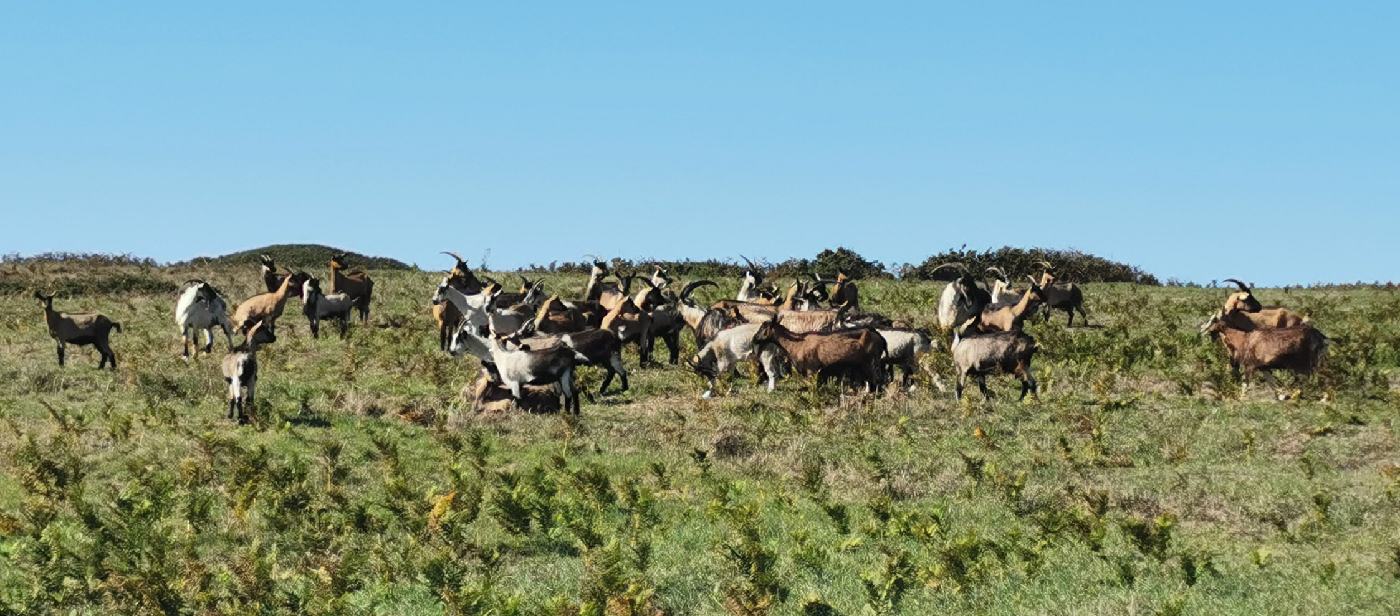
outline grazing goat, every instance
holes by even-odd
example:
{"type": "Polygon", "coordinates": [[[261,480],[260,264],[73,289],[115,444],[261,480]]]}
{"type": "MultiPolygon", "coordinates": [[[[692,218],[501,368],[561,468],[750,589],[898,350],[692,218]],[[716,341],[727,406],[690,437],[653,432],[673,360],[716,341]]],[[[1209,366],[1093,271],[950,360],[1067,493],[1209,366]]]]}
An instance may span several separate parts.
{"type": "Polygon", "coordinates": [[[1306,324],[1268,329],[1241,329],[1233,326],[1223,311],[1218,311],[1201,328],[1201,332],[1221,342],[1228,351],[1232,372],[1247,385],[1256,372],[1262,371],[1273,381],[1272,371],[1285,370],[1300,375],[1311,375],[1320,367],[1329,345],[1329,339],[1313,326],[1306,324]]]}
{"type": "Polygon", "coordinates": [[[772,392],[780,370],[781,352],[776,345],[755,342],[755,337],[763,323],[747,323],[737,325],[719,332],[710,340],[701,345],[696,355],[687,362],[696,373],[707,379],[708,386],[702,396],[707,399],[713,397],[718,379],[731,373],[740,362],[750,360],[755,362],[756,374],[760,383],[767,381],[767,391],[772,392]]]}
{"type": "Polygon", "coordinates": [[[301,291],[301,285],[310,277],[302,272],[297,272],[286,277],[278,288],[272,292],[256,295],[245,300],[238,305],[231,320],[240,330],[246,333],[248,327],[257,322],[267,321],[271,326],[280,317],[289,298],[301,291]]]}
{"type": "Polygon", "coordinates": [[[937,315],[940,328],[947,331],[975,316],[979,316],[991,301],[991,295],[977,279],[973,277],[965,264],[958,262],[943,263],[934,268],[933,272],[946,268],[955,268],[961,272],[959,277],[946,285],[941,294],[937,311],[937,315]]]}
{"type": "Polygon", "coordinates": [[[116,369],[117,364],[116,357],[110,346],[110,333],[114,330],[120,333],[122,329],[120,324],[103,315],[95,313],[60,313],[53,309],[53,294],[45,294],[36,290],[34,295],[44,309],[47,328],[50,335],[57,343],[57,358],[60,366],[65,365],[66,343],[81,346],[92,344],[100,353],[99,370],[109,363],[112,370],[116,369]]]}
{"type": "Polygon", "coordinates": [[[345,254],[341,253],[333,256],[329,263],[331,274],[331,293],[343,293],[355,300],[355,306],[363,323],[368,321],[373,289],[373,281],[369,275],[363,271],[341,272],[346,267],[345,254]]]}
{"type": "MultiPolygon", "coordinates": [[[[961,332],[955,333],[951,347],[951,353],[957,375],[955,397],[961,401],[966,377],[975,377],[985,400],[993,397],[986,384],[986,377],[991,374],[1002,373],[1014,375],[1021,381],[1021,400],[1029,393],[1038,398],[1038,387],[1031,368],[1031,363],[1038,346],[1032,337],[1020,331],[1005,331],[967,337],[963,337],[961,332]]],[[[970,324],[960,329],[975,331],[975,324],[970,324]]]]}
{"type": "Polygon", "coordinates": [[[932,338],[928,331],[921,329],[879,328],[875,329],[886,342],[886,354],[883,360],[883,366],[887,378],[893,379],[894,367],[899,367],[902,373],[901,387],[907,391],[914,392],[913,374],[918,371],[920,357],[932,351],[932,338]]]}
{"type": "Polygon", "coordinates": [[[309,278],[303,285],[303,311],[309,322],[309,326],[314,338],[319,338],[319,324],[322,319],[334,319],[337,323],[341,339],[347,337],[350,314],[355,305],[355,301],[345,293],[334,293],[327,295],[321,291],[319,280],[315,278],[309,278]]]}
{"type": "Polygon", "coordinates": [[[256,353],[263,344],[269,344],[277,341],[271,321],[259,321],[246,330],[244,343],[232,349],[224,358],[222,364],[222,372],[228,387],[228,419],[234,419],[241,424],[248,423],[254,408],[256,382],[258,378],[258,365],[256,353]]]}
{"type": "Polygon", "coordinates": [[[224,331],[229,348],[233,346],[231,335],[232,326],[229,319],[227,303],[213,286],[201,280],[192,280],[187,282],[178,298],[175,310],[175,320],[183,341],[183,356],[187,361],[190,357],[190,347],[194,346],[196,358],[200,350],[198,342],[198,331],[203,330],[205,336],[204,353],[212,352],[213,338],[212,328],[217,325],[224,331]]]}
{"type": "Polygon", "coordinates": [[[1020,331],[1023,327],[1024,321],[1032,315],[1046,299],[1041,286],[1031,279],[1029,289],[1022,295],[1017,303],[1013,305],[998,307],[988,307],[984,309],[978,322],[979,332],[988,333],[1000,331],[1020,331]]]}
{"type": "Polygon", "coordinates": [[[265,254],[259,254],[261,276],[267,291],[271,292],[280,287],[283,280],[289,274],[281,274],[277,273],[276,265],[272,257],[265,254]]]}
{"type": "Polygon", "coordinates": [[[797,333],[790,330],[776,319],[760,325],[753,339],[755,344],[776,344],[781,348],[796,372],[803,375],[816,374],[820,383],[831,377],[843,376],[864,384],[866,391],[877,391],[883,387],[881,367],[887,349],[885,339],[873,329],[862,328],[820,333],[797,333]]]}
{"type": "Polygon", "coordinates": [[[1039,284],[1043,291],[1045,304],[1044,319],[1048,322],[1054,310],[1063,310],[1068,314],[1067,327],[1072,326],[1075,312],[1080,314],[1085,325],[1089,325],[1089,319],[1085,310],[1083,292],[1078,286],[1072,283],[1057,282],[1053,272],[1053,266],[1048,262],[1040,262],[1045,268],[1042,274],[1039,284]]]}

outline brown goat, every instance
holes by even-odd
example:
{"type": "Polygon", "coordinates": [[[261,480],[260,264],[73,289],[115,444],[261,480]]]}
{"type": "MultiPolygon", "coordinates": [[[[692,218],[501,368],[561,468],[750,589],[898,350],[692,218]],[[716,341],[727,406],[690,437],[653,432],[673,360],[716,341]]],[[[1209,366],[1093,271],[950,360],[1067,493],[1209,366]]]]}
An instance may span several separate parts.
{"type": "Polygon", "coordinates": [[[344,293],[353,299],[362,323],[368,320],[373,288],[373,281],[367,273],[358,270],[345,273],[341,272],[346,267],[345,254],[341,253],[333,256],[329,263],[331,271],[331,293],[344,293]]]}
{"type": "Polygon", "coordinates": [[[1033,314],[1045,300],[1043,289],[1034,279],[1030,279],[1030,286],[1017,303],[1007,306],[984,308],[978,323],[979,332],[986,333],[1002,331],[1022,331],[1025,320],[1033,314]]]}
{"type": "Polygon", "coordinates": [[[560,334],[580,331],[586,327],[583,317],[577,309],[568,307],[557,295],[553,295],[540,305],[536,313],[534,324],[534,330],[542,334],[560,334]]]}
{"type": "Polygon", "coordinates": [[[787,356],[794,370],[802,375],[817,374],[820,383],[832,377],[845,377],[864,384],[866,391],[878,390],[884,386],[881,364],[886,351],[886,342],[878,332],[867,328],[853,329],[822,333],[795,333],[776,320],[761,324],[753,339],[755,345],[770,343],[779,345],[787,356]]]}
{"type": "Polygon", "coordinates": [[[122,329],[120,324],[103,315],[94,313],[60,313],[53,309],[53,295],[35,291],[35,298],[39,300],[45,312],[45,320],[50,336],[57,342],[57,358],[60,366],[65,365],[66,344],[74,344],[80,346],[92,344],[100,353],[99,370],[109,363],[112,370],[116,369],[116,357],[110,346],[110,333],[114,330],[120,333],[122,329]]]}
{"type": "Polygon", "coordinates": [[[1294,327],[1308,323],[1307,317],[1287,309],[1279,307],[1264,308],[1252,293],[1252,288],[1235,279],[1225,279],[1234,283],[1242,290],[1228,295],[1222,311],[1223,318],[1233,328],[1247,331],[1255,329],[1294,327]]]}
{"type": "Polygon", "coordinates": [[[612,331],[619,339],[623,345],[634,342],[638,345],[640,364],[645,365],[650,362],[650,332],[652,321],[651,316],[634,302],[632,298],[625,298],[607,313],[601,324],[601,329],[612,331]]]}
{"type": "Polygon", "coordinates": [[[1255,373],[1262,371],[1267,374],[1277,370],[1285,370],[1301,375],[1312,374],[1319,368],[1329,345],[1329,339],[1313,326],[1306,324],[1280,328],[1244,330],[1233,326],[1222,311],[1217,313],[1201,327],[1201,333],[1209,335],[1223,344],[1228,352],[1232,370],[1247,385],[1255,373]]]}
{"type": "Polygon", "coordinates": [[[237,306],[231,321],[239,331],[246,334],[254,323],[266,321],[270,328],[281,315],[288,299],[300,294],[304,282],[309,278],[305,273],[297,272],[286,277],[276,291],[260,294],[246,299],[237,306]]]}

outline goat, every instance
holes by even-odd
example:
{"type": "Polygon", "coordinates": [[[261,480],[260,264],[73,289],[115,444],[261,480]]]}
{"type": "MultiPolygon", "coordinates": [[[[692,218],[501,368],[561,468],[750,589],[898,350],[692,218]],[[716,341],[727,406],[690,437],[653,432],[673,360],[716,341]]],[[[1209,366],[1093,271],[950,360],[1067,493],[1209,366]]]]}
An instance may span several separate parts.
{"type": "Polygon", "coordinates": [[[886,354],[883,360],[883,365],[887,378],[893,379],[893,368],[897,366],[901,369],[902,375],[901,387],[907,391],[914,392],[913,374],[919,370],[919,359],[932,350],[932,338],[928,331],[922,329],[879,328],[875,329],[886,342],[886,354]]]}
{"type": "Polygon", "coordinates": [[[213,286],[201,280],[189,280],[185,285],[177,300],[175,311],[176,326],[180,329],[183,345],[183,356],[187,361],[190,357],[190,347],[194,346],[196,358],[200,350],[198,342],[198,331],[203,329],[205,337],[204,353],[212,352],[213,338],[212,328],[217,325],[223,329],[229,348],[233,347],[231,332],[232,328],[228,315],[227,303],[213,286]]]}
{"type": "Polygon", "coordinates": [[[735,299],[741,302],[752,302],[760,299],[760,295],[759,288],[763,281],[763,276],[761,271],[755,266],[753,262],[742,255],[740,255],[744,260],[747,266],[743,273],[743,279],[737,292],[735,299]]]}
{"type": "Polygon", "coordinates": [[[502,298],[505,294],[501,293],[497,287],[492,286],[487,304],[488,318],[492,327],[497,331],[503,334],[513,333],[520,330],[535,320],[537,316],[538,307],[542,302],[542,283],[538,282],[532,284],[524,294],[511,294],[518,302],[508,305],[502,298]]]}
{"type": "Polygon", "coordinates": [[[558,413],[560,401],[552,387],[527,385],[522,388],[522,398],[517,401],[499,379],[499,375],[483,367],[476,382],[469,387],[472,408],[476,413],[495,412],[505,412],[516,407],[530,413],[558,413]]]}
{"type": "Polygon", "coordinates": [[[616,334],[623,345],[634,342],[638,345],[639,361],[642,366],[650,363],[651,349],[651,341],[650,332],[652,321],[650,314],[637,305],[631,297],[622,299],[604,318],[601,324],[601,329],[609,330],[616,334]]]}
{"type": "Polygon", "coordinates": [[[270,326],[283,312],[287,300],[301,290],[301,286],[309,277],[303,271],[287,275],[276,291],[256,295],[245,300],[238,305],[231,320],[242,331],[246,333],[248,327],[257,322],[268,321],[270,326]]]}
{"type": "Polygon", "coordinates": [[[355,300],[355,306],[363,323],[368,321],[373,289],[373,279],[366,273],[358,270],[347,273],[341,273],[346,266],[344,252],[333,256],[329,263],[331,271],[331,293],[343,293],[355,300]]]}
{"type": "Polygon", "coordinates": [[[753,339],[755,344],[773,343],[781,348],[795,371],[804,375],[816,373],[820,383],[833,376],[846,376],[864,384],[866,391],[877,391],[882,388],[881,365],[887,350],[885,339],[874,330],[866,328],[851,329],[821,333],[797,333],[790,330],[777,319],[761,324],[753,339]]]}
{"type": "Polygon", "coordinates": [[[1041,286],[1036,283],[1034,279],[1030,279],[1030,287],[1020,298],[1016,304],[1002,307],[988,307],[984,309],[978,322],[979,332],[986,333],[1001,331],[1018,331],[1022,329],[1024,323],[1046,299],[1041,286]]]}
{"type": "Polygon", "coordinates": [[[280,287],[283,280],[287,274],[278,274],[274,260],[269,255],[263,254],[259,254],[261,276],[267,291],[272,292],[280,287]]]}
{"type": "MultiPolygon", "coordinates": [[[[1030,364],[1039,347],[1032,337],[1020,331],[1004,331],[965,337],[962,331],[955,331],[951,348],[951,353],[957,376],[955,396],[958,401],[962,399],[966,377],[975,377],[985,400],[993,397],[986,384],[986,375],[1001,373],[1015,375],[1021,382],[1021,400],[1029,393],[1038,398],[1038,387],[1030,364]]],[[[967,331],[976,331],[975,317],[959,329],[967,331]]]]}
{"type": "MultiPolygon", "coordinates": [[[[439,336],[439,349],[447,351],[450,336],[460,324],[462,319],[462,313],[451,303],[435,299],[432,303],[432,314],[438,328],[439,336]]],[[[448,276],[443,283],[452,286],[464,294],[475,294],[481,291],[483,284],[473,273],[465,261],[454,252],[443,250],[442,254],[455,258],[455,263],[448,276]]]]}
{"type": "Polygon", "coordinates": [[[939,326],[946,331],[982,312],[991,301],[990,293],[973,276],[965,264],[958,262],[948,262],[935,267],[929,274],[948,267],[959,269],[961,273],[958,278],[948,283],[941,293],[937,311],[939,326]]]}
{"type": "Polygon", "coordinates": [[[321,291],[319,280],[315,278],[309,278],[303,285],[302,297],[304,305],[303,312],[308,319],[313,338],[319,338],[319,322],[324,319],[334,319],[337,323],[341,339],[347,337],[350,314],[356,305],[354,299],[344,293],[334,293],[327,295],[321,291]]]}
{"type": "MultiPolygon", "coordinates": [[[[680,352],[680,335],[687,325],[676,302],[670,302],[662,292],[662,288],[670,282],[665,278],[661,283],[657,283],[652,279],[641,279],[649,288],[638,291],[633,298],[633,302],[651,317],[651,324],[647,334],[648,338],[647,347],[654,349],[656,339],[661,339],[666,345],[669,355],[669,364],[677,365],[680,352]]],[[[664,270],[658,267],[658,273],[664,274],[664,270]]]]}
{"type": "Polygon", "coordinates": [[[834,285],[829,295],[829,305],[834,308],[844,306],[854,310],[859,310],[859,292],[855,283],[851,281],[844,271],[838,270],[836,278],[832,279],[823,279],[813,272],[811,275],[818,286],[825,293],[824,285],[829,284],[834,285]]]}
{"type": "MultiPolygon", "coordinates": [[[[702,348],[722,327],[716,327],[717,320],[708,317],[712,313],[719,315],[729,315],[731,311],[712,308],[702,308],[693,298],[694,291],[703,286],[719,286],[712,281],[702,279],[688,283],[674,301],[675,307],[686,327],[690,328],[695,337],[697,349],[702,348]]],[[[736,323],[738,320],[737,313],[733,313],[736,323]]]]}
{"type": "Polygon", "coordinates": [[[1041,264],[1045,267],[1039,282],[1044,294],[1045,302],[1044,320],[1048,322],[1054,310],[1063,310],[1068,314],[1067,327],[1072,326],[1075,312],[1080,314],[1085,325],[1089,325],[1089,319],[1085,310],[1083,292],[1078,286],[1072,283],[1057,282],[1053,272],[1053,265],[1042,260],[1041,264]]]}
{"type": "Polygon", "coordinates": [[[1218,311],[1201,328],[1201,333],[1221,342],[1227,350],[1232,371],[1237,378],[1241,377],[1246,387],[1256,372],[1263,371],[1271,381],[1278,382],[1270,372],[1277,370],[1285,370],[1300,375],[1308,375],[1316,372],[1325,357],[1329,344],[1329,339],[1313,326],[1306,323],[1287,327],[1245,330],[1234,327],[1226,317],[1225,311],[1218,311]]]}
{"type": "Polygon", "coordinates": [[[583,300],[598,303],[606,310],[611,310],[626,298],[627,294],[622,284],[607,282],[603,280],[608,274],[607,263],[594,259],[588,281],[585,287],[583,300]]]}
{"type": "Polygon", "coordinates": [[[701,397],[707,399],[713,396],[718,379],[732,372],[739,363],[746,360],[755,360],[757,379],[767,382],[767,391],[772,392],[780,370],[781,352],[776,345],[755,342],[754,338],[762,324],[755,323],[737,325],[719,332],[711,339],[699,347],[698,351],[687,363],[698,374],[707,379],[708,387],[701,397]]]}
{"type": "Polygon", "coordinates": [[[222,372],[228,387],[228,419],[235,420],[241,424],[248,423],[254,406],[256,383],[258,376],[258,365],[256,353],[263,344],[269,344],[276,341],[272,321],[258,321],[245,330],[245,342],[229,351],[222,361],[222,372]]]}
{"type": "MultiPolygon", "coordinates": [[[[529,344],[520,342],[518,337],[513,342],[499,338],[493,334],[488,338],[482,337],[467,323],[457,331],[462,344],[471,339],[474,353],[479,353],[481,346],[485,348],[502,382],[510,391],[515,400],[522,401],[522,386],[527,385],[544,385],[558,383],[562,399],[562,409],[571,410],[577,416],[580,412],[579,401],[574,386],[576,351],[564,345],[553,345],[540,349],[532,349],[529,344]],[[509,348],[512,343],[516,348],[509,348]]],[[[454,341],[454,348],[459,345],[459,341],[454,341]]]]}
{"type": "Polygon", "coordinates": [[[579,310],[570,307],[555,294],[540,305],[535,317],[533,329],[541,334],[560,334],[574,332],[583,330],[586,326],[585,320],[579,310]]]}
{"type": "Polygon", "coordinates": [[[112,331],[122,332],[121,324],[103,315],[95,313],[60,313],[53,309],[53,295],[35,291],[34,297],[39,301],[45,312],[45,319],[49,334],[57,343],[57,358],[60,366],[65,366],[66,344],[74,344],[80,346],[92,344],[100,353],[99,370],[108,364],[115,371],[117,364],[115,353],[111,349],[109,337],[112,331]]]}
{"type": "Polygon", "coordinates": [[[665,288],[674,280],[670,275],[668,270],[659,264],[654,267],[654,271],[650,279],[652,285],[658,288],[665,288]]]}
{"type": "Polygon", "coordinates": [[[1242,291],[1230,294],[1223,306],[1223,317],[1231,327],[1243,330],[1292,327],[1299,326],[1309,322],[1308,318],[1290,310],[1279,307],[1264,308],[1252,293],[1252,288],[1235,279],[1225,279],[1230,282],[1234,282],[1242,291]]]}

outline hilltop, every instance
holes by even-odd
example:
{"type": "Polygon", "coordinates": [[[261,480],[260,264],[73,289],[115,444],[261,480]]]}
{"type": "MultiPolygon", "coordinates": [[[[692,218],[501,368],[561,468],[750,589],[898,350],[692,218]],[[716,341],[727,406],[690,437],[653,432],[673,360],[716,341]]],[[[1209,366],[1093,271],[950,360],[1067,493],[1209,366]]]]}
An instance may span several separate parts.
{"type": "Polygon", "coordinates": [[[278,265],[293,268],[310,268],[323,267],[334,254],[345,253],[348,261],[352,267],[370,269],[410,270],[415,268],[401,261],[391,258],[366,255],[336,247],[316,244],[275,244],[214,257],[197,257],[185,262],[173,264],[177,266],[188,265],[244,265],[257,262],[258,255],[265,254],[271,256],[278,265]]]}

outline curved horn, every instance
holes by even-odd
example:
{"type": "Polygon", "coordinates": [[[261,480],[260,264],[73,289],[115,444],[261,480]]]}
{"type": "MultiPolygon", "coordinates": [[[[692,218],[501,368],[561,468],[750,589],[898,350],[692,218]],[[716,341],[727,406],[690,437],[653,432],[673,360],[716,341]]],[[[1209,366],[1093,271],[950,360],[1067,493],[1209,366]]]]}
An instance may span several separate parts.
{"type": "Polygon", "coordinates": [[[465,262],[457,253],[450,251],[442,251],[441,253],[445,255],[453,257],[457,262],[459,264],[465,264],[465,262]]]}
{"type": "Polygon", "coordinates": [[[999,267],[995,266],[988,266],[984,271],[984,273],[993,273],[996,277],[1004,282],[1010,283],[1009,278],[999,267]]]}
{"type": "Polygon", "coordinates": [[[749,270],[753,271],[757,271],[757,269],[751,260],[744,256],[745,255],[740,254],[740,256],[746,263],[749,270]]]}
{"type": "Polygon", "coordinates": [[[684,286],[679,296],[683,299],[689,299],[690,295],[697,289],[702,286],[711,286],[718,287],[717,283],[709,280],[702,279],[700,280],[693,281],[684,286]]]}
{"type": "Polygon", "coordinates": [[[1054,264],[1044,260],[1040,260],[1035,263],[1045,266],[1043,267],[1047,270],[1051,270],[1054,269],[1054,264]]]}
{"type": "Polygon", "coordinates": [[[968,268],[963,262],[949,262],[938,265],[929,272],[931,274],[940,270],[946,267],[955,267],[959,269],[964,273],[968,273],[968,268]]]}
{"type": "Polygon", "coordinates": [[[1223,280],[1226,282],[1231,282],[1237,285],[1238,288],[1243,292],[1252,293],[1252,288],[1247,285],[1243,282],[1237,279],[1232,278],[1228,278],[1223,280]]]}
{"type": "Polygon", "coordinates": [[[526,288],[532,287],[534,283],[533,283],[526,277],[522,274],[518,274],[518,276],[522,282],[522,286],[526,288]]]}

